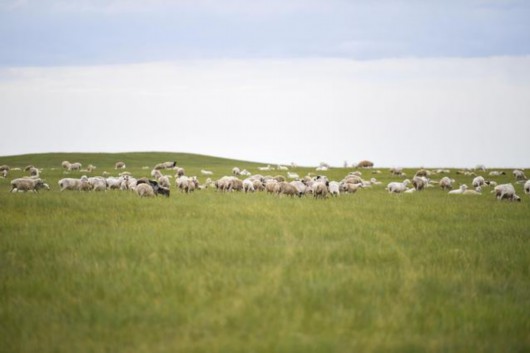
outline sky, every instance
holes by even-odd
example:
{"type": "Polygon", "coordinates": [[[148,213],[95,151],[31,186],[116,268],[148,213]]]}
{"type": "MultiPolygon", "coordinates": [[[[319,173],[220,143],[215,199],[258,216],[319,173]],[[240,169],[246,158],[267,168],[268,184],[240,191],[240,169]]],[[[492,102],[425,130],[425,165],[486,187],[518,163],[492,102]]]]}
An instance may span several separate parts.
{"type": "Polygon", "coordinates": [[[128,0],[0,0],[0,114],[3,136],[0,140],[0,155],[53,152],[94,152],[167,151],[196,153],[268,163],[314,165],[323,162],[338,166],[368,158],[378,166],[473,167],[480,163],[490,167],[530,167],[530,2],[522,0],[371,1],[341,0],[128,0]]]}

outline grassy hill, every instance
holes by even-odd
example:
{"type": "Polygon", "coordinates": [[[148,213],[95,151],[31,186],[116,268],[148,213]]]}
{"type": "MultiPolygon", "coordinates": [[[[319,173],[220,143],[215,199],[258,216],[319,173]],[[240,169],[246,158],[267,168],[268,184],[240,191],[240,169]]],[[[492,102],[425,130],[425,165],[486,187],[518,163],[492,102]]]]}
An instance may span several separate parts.
{"type": "MultiPolygon", "coordinates": [[[[9,179],[26,174],[21,170],[14,171],[0,183],[0,352],[439,352],[522,352],[530,350],[530,217],[530,197],[522,193],[522,185],[515,185],[522,203],[499,202],[486,189],[482,196],[454,196],[435,188],[412,194],[390,195],[383,189],[387,181],[404,179],[388,175],[386,170],[376,176],[384,185],[325,200],[281,198],[267,194],[221,193],[208,189],[184,195],[173,188],[171,198],[141,199],[132,192],[112,191],[98,193],[58,192],[56,181],[66,175],[59,165],[65,160],[97,165],[94,175],[106,171],[115,175],[114,163],[122,159],[134,175],[147,175],[155,163],[176,160],[190,175],[199,174],[201,168],[213,170],[215,178],[229,173],[235,165],[256,172],[258,164],[189,154],[165,153],[129,153],[121,154],[50,154],[0,157],[0,163],[22,168],[29,163],[43,169],[42,174],[53,190],[36,194],[9,193],[9,179]]],[[[334,168],[324,174],[339,181],[350,169],[334,168]]],[[[458,175],[452,169],[450,176],[469,185],[473,177],[458,175]]],[[[498,182],[514,182],[510,173],[493,179],[498,182]]],[[[308,168],[297,168],[298,173],[316,172],[308,168]]],[[[363,170],[363,177],[370,178],[372,172],[363,170]]],[[[71,172],[69,176],[80,176],[82,172],[71,172]]],[[[415,170],[405,170],[410,177],[415,170]]]]}

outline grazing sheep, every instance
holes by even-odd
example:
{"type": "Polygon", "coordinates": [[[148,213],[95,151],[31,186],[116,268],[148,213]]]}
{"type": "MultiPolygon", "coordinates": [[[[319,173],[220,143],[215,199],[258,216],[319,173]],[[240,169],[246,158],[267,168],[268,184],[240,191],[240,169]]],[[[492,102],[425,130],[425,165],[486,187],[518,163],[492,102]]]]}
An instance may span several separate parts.
{"type": "Polygon", "coordinates": [[[349,183],[342,182],[340,185],[340,190],[345,193],[355,193],[360,189],[364,187],[364,185],[363,184],[359,184],[349,183]]]}
{"type": "Polygon", "coordinates": [[[126,168],[126,164],[124,162],[120,161],[118,162],[116,162],[115,165],[115,169],[124,169],[126,168]]]}
{"type": "Polygon", "coordinates": [[[106,179],[104,177],[96,176],[98,177],[94,177],[88,178],[88,182],[91,186],[91,189],[94,191],[106,191],[107,187],[106,179]]]}
{"type": "Polygon", "coordinates": [[[263,191],[265,190],[265,186],[261,180],[255,180],[255,179],[251,182],[253,182],[254,190],[257,191],[263,191]]]}
{"type": "Polygon", "coordinates": [[[280,195],[286,195],[292,197],[296,195],[301,196],[297,188],[289,183],[283,181],[277,183],[277,193],[280,195]]]}
{"type": "Polygon", "coordinates": [[[496,194],[496,196],[497,200],[501,200],[506,199],[512,201],[521,201],[520,197],[519,196],[515,194],[515,190],[513,185],[511,183],[509,184],[505,184],[497,185],[492,192],[496,194]]]}
{"type": "Polygon", "coordinates": [[[291,181],[290,184],[294,186],[297,190],[297,191],[300,196],[306,194],[308,191],[308,187],[301,181],[291,181]]]}
{"type": "Polygon", "coordinates": [[[245,176],[250,176],[251,174],[250,172],[245,169],[241,171],[240,174],[240,175],[245,176]]]}
{"type": "Polygon", "coordinates": [[[450,190],[453,188],[453,184],[455,181],[455,180],[450,178],[446,176],[447,177],[443,177],[439,182],[440,187],[444,190],[450,190]]]}
{"type": "Polygon", "coordinates": [[[62,165],[62,168],[66,170],[70,170],[70,165],[72,164],[68,161],[63,161],[61,165],[62,165]]]}
{"type": "Polygon", "coordinates": [[[416,191],[420,191],[424,189],[429,183],[429,181],[426,177],[422,176],[417,176],[417,175],[413,177],[412,182],[413,186],[416,191]]]}
{"type": "Polygon", "coordinates": [[[340,183],[335,181],[330,181],[329,184],[328,188],[329,192],[332,196],[339,196],[340,194],[340,183]]]}
{"type": "Polygon", "coordinates": [[[323,198],[321,199],[327,198],[329,192],[328,187],[329,182],[324,182],[318,181],[320,182],[315,182],[312,187],[313,191],[314,198],[323,198]]]}
{"type": "Polygon", "coordinates": [[[530,194],[530,180],[529,180],[525,182],[524,186],[524,190],[525,194],[530,194]]]}
{"type": "Polygon", "coordinates": [[[157,179],[163,176],[163,175],[160,171],[159,169],[153,169],[150,174],[153,178],[157,179]]]}
{"type": "Polygon", "coordinates": [[[60,190],[61,192],[66,190],[83,191],[88,191],[92,189],[92,185],[89,182],[87,177],[85,176],[84,176],[79,179],[71,178],[64,178],[58,181],[59,187],[60,185],[60,190]]]}
{"type": "Polygon", "coordinates": [[[70,163],[68,167],[68,171],[79,171],[81,169],[82,165],[81,163],[77,162],[73,163],[70,163]]]}
{"type": "Polygon", "coordinates": [[[239,176],[241,172],[239,168],[238,167],[234,167],[232,170],[232,174],[236,176],[239,176]]]}
{"type": "Polygon", "coordinates": [[[29,170],[30,176],[35,177],[39,177],[40,173],[40,170],[34,167],[31,167],[29,170]]]}
{"type": "Polygon", "coordinates": [[[126,182],[126,176],[121,176],[117,178],[115,177],[109,177],[106,179],[107,187],[107,188],[111,190],[116,189],[122,189],[122,183],[126,182]]]}
{"type": "Polygon", "coordinates": [[[489,183],[481,176],[478,176],[474,178],[472,182],[472,186],[476,188],[484,186],[489,183]]]}
{"type": "Polygon", "coordinates": [[[136,193],[141,197],[153,197],[155,196],[155,192],[152,186],[148,183],[142,183],[136,186],[136,193]]]}
{"type": "Polygon", "coordinates": [[[287,166],[279,165],[277,167],[278,170],[287,171],[288,169],[288,167],[287,166]]]}
{"type": "Polygon", "coordinates": [[[21,178],[15,179],[10,182],[11,186],[11,192],[15,192],[20,191],[25,192],[29,191],[36,192],[41,189],[48,189],[49,191],[49,187],[41,178],[29,178],[23,177],[25,178],[21,178]]]}
{"type": "Polygon", "coordinates": [[[389,170],[392,175],[401,176],[401,175],[405,175],[402,169],[403,168],[390,168],[390,170],[389,170]]]}
{"type": "Polygon", "coordinates": [[[168,188],[161,187],[156,180],[152,180],[145,178],[141,178],[137,180],[136,190],[138,194],[138,188],[146,188],[140,185],[149,185],[154,191],[155,195],[163,195],[167,197],[171,196],[170,195],[170,189],[168,188]]]}
{"type": "Polygon", "coordinates": [[[464,193],[468,188],[466,184],[462,184],[459,189],[455,190],[452,190],[447,193],[449,194],[464,194],[464,193]]]}
{"type": "Polygon", "coordinates": [[[357,165],[358,168],[372,168],[374,167],[374,163],[370,161],[366,160],[361,160],[357,165]]]}
{"type": "Polygon", "coordinates": [[[513,171],[513,174],[516,179],[516,180],[520,181],[521,180],[527,180],[527,178],[522,170],[517,169],[513,171]]]}
{"type": "Polygon", "coordinates": [[[170,188],[170,181],[168,176],[164,175],[158,178],[158,182],[160,186],[166,188],[170,188]]]}
{"type": "Polygon", "coordinates": [[[176,173],[176,177],[180,177],[185,175],[185,170],[183,168],[179,167],[178,169],[177,167],[176,173]]]}
{"type": "Polygon", "coordinates": [[[416,172],[415,176],[426,177],[430,176],[431,174],[431,172],[425,169],[421,169],[416,172]]]}
{"type": "Polygon", "coordinates": [[[243,190],[245,193],[250,192],[254,192],[255,190],[253,180],[249,178],[248,178],[244,180],[243,181],[243,190]]]}
{"type": "Polygon", "coordinates": [[[5,170],[0,171],[0,175],[2,178],[6,178],[8,174],[8,170],[7,169],[3,169],[5,170]]]}
{"type": "Polygon", "coordinates": [[[7,165],[1,165],[0,168],[0,172],[8,172],[10,171],[10,167],[7,165]]]}
{"type": "Polygon", "coordinates": [[[269,165],[265,166],[267,167],[258,167],[258,170],[263,171],[270,171],[274,169],[269,165]]]}
{"type": "Polygon", "coordinates": [[[211,171],[202,169],[201,172],[202,175],[213,175],[213,172],[211,171]]]}
{"type": "Polygon", "coordinates": [[[410,180],[407,179],[402,182],[391,182],[387,185],[386,190],[390,193],[401,193],[406,191],[407,189],[407,185],[410,184],[410,180]]]}

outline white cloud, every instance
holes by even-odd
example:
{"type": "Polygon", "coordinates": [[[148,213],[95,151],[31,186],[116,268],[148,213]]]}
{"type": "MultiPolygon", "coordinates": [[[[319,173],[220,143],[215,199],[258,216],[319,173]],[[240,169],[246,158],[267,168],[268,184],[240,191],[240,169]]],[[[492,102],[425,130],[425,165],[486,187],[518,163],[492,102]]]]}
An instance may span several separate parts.
{"type": "Polygon", "coordinates": [[[528,166],[529,161],[525,153],[530,149],[527,133],[530,127],[530,57],[506,58],[480,59],[413,59],[366,61],[361,62],[333,59],[269,60],[225,60],[185,61],[118,66],[8,69],[0,70],[0,114],[5,118],[4,131],[11,131],[0,142],[0,155],[53,151],[124,151],[157,150],[182,151],[277,163],[316,164],[322,160],[340,166],[345,159],[351,162],[366,158],[385,166],[473,166],[478,163],[494,166],[528,166]]]}

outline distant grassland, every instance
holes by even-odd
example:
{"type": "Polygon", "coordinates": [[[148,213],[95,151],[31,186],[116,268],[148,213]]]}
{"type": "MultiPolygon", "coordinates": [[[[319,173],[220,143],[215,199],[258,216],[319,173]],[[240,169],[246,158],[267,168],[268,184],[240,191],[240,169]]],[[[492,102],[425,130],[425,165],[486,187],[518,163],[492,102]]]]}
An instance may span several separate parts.
{"type": "MultiPolygon", "coordinates": [[[[374,176],[384,185],[326,200],[279,198],[268,194],[219,193],[209,188],[186,196],[172,188],[171,198],[142,199],[131,192],[110,191],[102,193],[58,192],[57,180],[64,177],[61,160],[97,165],[94,176],[106,171],[116,176],[113,164],[122,159],[134,176],[147,176],[155,163],[176,160],[188,175],[197,175],[203,183],[200,168],[214,171],[213,179],[229,174],[234,165],[257,173],[259,164],[203,156],[169,153],[131,153],[123,154],[50,154],[0,157],[0,163],[22,168],[29,163],[44,169],[42,176],[53,190],[36,194],[9,193],[9,181],[26,173],[16,170],[0,182],[0,352],[530,352],[530,197],[514,182],[510,169],[505,176],[489,178],[500,183],[513,182],[523,202],[498,202],[487,187],[481,196],[448,195],[437,188],[413,194],[389,195],[383,186],[404,178],[390,176],[387,169],[374,176]]],[[[353,169],[336,168],[322,173],[338,181],[353,169]]],[[[450,176],[470,186],[472,177],[457,175],[453,169],[450,176]]],[[[296,168],[297,174],[316,173],[313,168],[296,168]]],[[[363,170],[363,179],[372,177],[370,170],[363,170]]],[[[406,177],[411,177],[416,169],[409,169],[406,177]]],[[[73,172],[68,175],[78,177],[84,173],[73,172]]]]}

